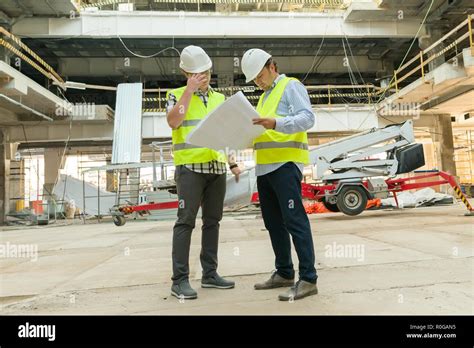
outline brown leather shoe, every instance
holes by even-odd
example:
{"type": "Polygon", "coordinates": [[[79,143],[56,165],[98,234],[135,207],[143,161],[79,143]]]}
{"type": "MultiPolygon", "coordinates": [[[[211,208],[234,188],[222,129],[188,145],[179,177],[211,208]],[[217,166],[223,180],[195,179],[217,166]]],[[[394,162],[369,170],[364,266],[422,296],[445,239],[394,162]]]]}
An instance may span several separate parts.
{"type": "Polygon", "coordinates": [[[294,285],[294,279],[287,279],[282,277],[275,271],[274,271],[268,280],[265,281],[254,285],[255,290],[261,290],[277,288],[282,287],[290,287],[294,285]]]}
{"type": "Polygon", "coordinates": [[[318,294],[318,290],[317,285],[303,280],[299,280],[299,281],[285,293],[279,295],[279,301],[290,301],[300,299],[309,296],[313,295],[318,294]]]}

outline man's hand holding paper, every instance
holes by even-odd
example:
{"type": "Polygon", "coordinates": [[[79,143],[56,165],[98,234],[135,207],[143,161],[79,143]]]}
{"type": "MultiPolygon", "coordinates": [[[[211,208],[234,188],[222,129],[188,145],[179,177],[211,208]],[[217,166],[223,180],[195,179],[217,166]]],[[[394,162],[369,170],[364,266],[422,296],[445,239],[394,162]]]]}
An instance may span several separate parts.
{"type": "Polygon", "coordinates": [[[253,140],[265,131],[266,121],[262,124],[254,123],[253,120],[259,118],[259,115],[250,103],[245,97],[243,93],[239,91],[214,110],[203,120],[199,124],[187,137],[186,142],[193,145],[205,147],[213,149],[217,151],[240,150],[251,148],[253,144],[253,140]]]}

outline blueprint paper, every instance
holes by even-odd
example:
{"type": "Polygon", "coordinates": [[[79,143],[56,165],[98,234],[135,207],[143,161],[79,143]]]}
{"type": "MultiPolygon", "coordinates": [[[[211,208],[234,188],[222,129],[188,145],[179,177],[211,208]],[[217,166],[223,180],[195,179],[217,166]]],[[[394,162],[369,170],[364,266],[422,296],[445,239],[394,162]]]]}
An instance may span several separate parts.
{"type": "Polygon", "coordinates": [[[194,145],[213,149],[217,151],[225,151],[240,150],[252,148],[254,139],[263,133],[266,129],[262,126],[252,124],[252,118],[259,118],[259,115],[241,91],[239,91],[216,108],[191,131],[185,142],[194,145]]]}

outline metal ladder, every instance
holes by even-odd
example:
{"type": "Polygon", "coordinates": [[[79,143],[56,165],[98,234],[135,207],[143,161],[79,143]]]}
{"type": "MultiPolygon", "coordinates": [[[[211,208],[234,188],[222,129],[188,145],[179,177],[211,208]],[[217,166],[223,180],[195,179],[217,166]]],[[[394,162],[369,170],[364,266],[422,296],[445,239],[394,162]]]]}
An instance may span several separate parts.
{"type": "Polygon", "coordinates": [[[118,169],[119,174],[118,187],[116,198],[116,206],[125,205],[135,205],[139,203],[140,183],[140,168],[129,168],[125,169],[118,169]]]}

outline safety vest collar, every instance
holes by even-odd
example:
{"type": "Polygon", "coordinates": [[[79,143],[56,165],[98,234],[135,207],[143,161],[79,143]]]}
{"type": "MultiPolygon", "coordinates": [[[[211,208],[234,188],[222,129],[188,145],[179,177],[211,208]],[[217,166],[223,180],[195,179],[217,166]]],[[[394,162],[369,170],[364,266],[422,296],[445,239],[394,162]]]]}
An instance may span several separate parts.
{"type": "Polygon", "coordinates": [[[263,117],[282,117],[276,113],[278,105],[283,95],[285,89],[288,83],[292,80],[296,80],[296,79],[283,76],[285,77],[280,78],[276,84],[270,92],[265,99],[265,92],[260,96],[258,104],[256,109],[259,114],[263,117]]]}

